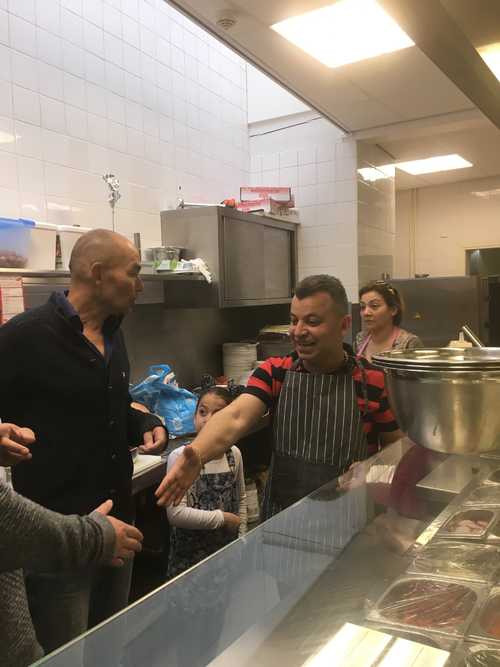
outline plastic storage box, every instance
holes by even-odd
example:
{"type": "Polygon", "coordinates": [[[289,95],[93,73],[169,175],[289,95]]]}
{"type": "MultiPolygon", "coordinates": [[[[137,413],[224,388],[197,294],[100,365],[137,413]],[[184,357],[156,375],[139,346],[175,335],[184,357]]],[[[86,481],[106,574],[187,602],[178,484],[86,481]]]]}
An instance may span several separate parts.
{"type": "Polygon", "coordinates": [[[35,222],[34,227],[31,228],[27,262],[26,269],[34,271],[53,271],[56,267],[56,247],[57,225],[43,222],[35,222]]]}
{"type": "Polygon", "coordinates": [[[27,267],[31,231],[35,224],[32,220],[27,220],[4,218],[0,218],[0,268],[12,268],[23,269],[27,267]]]}
{"type": "Polygon", "coordinates": [[[69,271],[69,264],[72,250],[78,239],[84,234],[92,230],[91,228],[71,226],[59,225],[58,228],[58,232],[60,248],[60,257],[59,257],[56,265],[58,269],[69,271]]]}

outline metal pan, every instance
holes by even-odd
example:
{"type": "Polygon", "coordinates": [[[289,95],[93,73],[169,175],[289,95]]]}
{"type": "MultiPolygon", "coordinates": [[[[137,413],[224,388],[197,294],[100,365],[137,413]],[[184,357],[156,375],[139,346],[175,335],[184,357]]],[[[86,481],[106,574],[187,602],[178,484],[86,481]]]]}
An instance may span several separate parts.
{"type": "Polygon", "coordinates": [[[423,630],[455,636],[463,636],[476,610],[485,598],[486,588],[478,584],[428,576],[409,575],[397,579],[384,593],[368,616],[368,620],[394,626],[410,628],[419,632],[423,630]]]}
{"type": "Polygon", "coordinates": [[[416,557],[407,570],[407,574],[416,574],[450,578],[460,581],[470,581],[480,583],[490,583],[497,580],[500,569],[500,548],[490,545],[456,542],[449,540],[436,540],[418,552],[416,557]]]}
{"type": "Polygon", "coordinates": [[[471,506],[460,510],[456,512],[443,524],[436,534],[437,537],[458,540],[464,539],[477,541],[483,539],[491,526],[498,517],[498,512],[492,509],[486,508],[476,508],[471,506]],[[477,530],[473,531],[470,524],[476,524],[477,530]]]}
{"type": "Polygon", "coordinates": [[[483,639],[496,642],[500,648],[500,586],[495,586],[490,591],[487,597],[483,602],[476,615],[468,633],[468,637],[483,639]]]}
{"type": "Polygon", "coordinates": [[[476,487],[464,501],[463,504],[464,507],[474,506],[479,507],[487,507],[500,508],[500,487],[495,484],[488,484],[490,485],[483,484],[483,485],[476,487]]]}

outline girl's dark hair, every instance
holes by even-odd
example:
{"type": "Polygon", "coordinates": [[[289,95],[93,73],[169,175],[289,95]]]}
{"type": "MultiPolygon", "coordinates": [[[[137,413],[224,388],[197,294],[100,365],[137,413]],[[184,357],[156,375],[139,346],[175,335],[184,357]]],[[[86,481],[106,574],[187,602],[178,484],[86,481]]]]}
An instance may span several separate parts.
{"type": "Polygon", "coordinates": [[[202,398],[209,394],[214,395],[220,398],[225,401],[226,405],[228,405],[233,401],[234,397],[232,393],[223,387],[211,386],[202,390],[199,395],[197,404],[196,409],[197,410],[199,405],[202,398]]]}
{"type": "Polygon", "coordinates": [[[396,312],[393,316],[393,323],[396,327],[400,325],[404,314],[404,305],[403,300],[397,289],[386,282],[381,280],[372,281],[364,286],[359,290],[359,299],[365,294],[373,291],[380,295],[389,308],[396,308],[396,312]]]}

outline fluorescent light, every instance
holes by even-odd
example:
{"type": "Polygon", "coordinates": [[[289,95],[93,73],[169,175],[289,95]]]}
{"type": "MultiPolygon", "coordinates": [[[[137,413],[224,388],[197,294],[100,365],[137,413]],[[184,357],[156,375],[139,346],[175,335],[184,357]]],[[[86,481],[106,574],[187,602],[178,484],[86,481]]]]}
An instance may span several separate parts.
{"type": "Polygon", "coordinates": [[[471,194],[480,198],[488,198],[496,196],[500,196],[500,188],[496,188],[496,189],[480,191],[472,191],[471,194]]]}
{"type": "Polygon", "coordinates": [[[357,171],[365,181],[370,182],[374,182],[383,179],[394,178],[395,174],[395,164],[388,164],[375,167],[369,167],[359,168],[357,171]]]}
{"type": "Polygon", "coordinates": [[[397,163],[395,166],[409,174],[414,175],[426,174],[465,168],[472,167],[472,164],[457,154],[438,156],[429,158],[397,163]]]}
{"type": "Polygon", "coordinates": [[[399,667],[402,665],[411,665],[415,667],[418,665],[428,667],[444,667],[450,656],[449,652],[409,640],[398,638],[383,658],[377,665],[377,667],[399,667]]]}
{"type": "Polygon", "coordinates": [[[414,42],[406,35],[392,18],[377,4],[376,0],[340,0],[334,4],[287,19],[272,25],[272,29],[322,63],[332,68],[359,61],[413,46],[414,42]]]}
{"type": "Polygon", "coordinates": [[[498,80],[500,80],[500,42],[492,43],[493,44],[486,45],[477,49],[479,54],[493,73],[498,80]]]}
{"type": "Polygon", "coordinates": [[[2,131],[0,131],[0,143],[13,143],[17,140],[15,135],[8,132],[2,131]]]}
{"type": "Polygon", "coordinates": [[[376,663],[387,646],[393,640],[392,636],[378,631],[349,623],[345,623],[339,631],[334,635],[330,641],[304,663],[303,667],[340,667],[347,664],[361,664],[365,667],[370,667],[376,663]]]}

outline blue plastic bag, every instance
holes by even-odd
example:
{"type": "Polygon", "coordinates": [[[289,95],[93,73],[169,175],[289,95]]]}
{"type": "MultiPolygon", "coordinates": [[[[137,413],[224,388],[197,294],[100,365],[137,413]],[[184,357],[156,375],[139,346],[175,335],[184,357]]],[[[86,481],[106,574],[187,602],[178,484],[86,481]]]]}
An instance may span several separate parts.
{"type": "Polygon", "coordinates": [[[132,399],[147,406],[149,410],[163,418],[170,434],[178,436],[195,432],[194,418],[197,402],[196,396],[187,390],[178,387],[175,377],[170,366],[162,364],[150,367],[148,377],[130,389],[132,399]]]}

